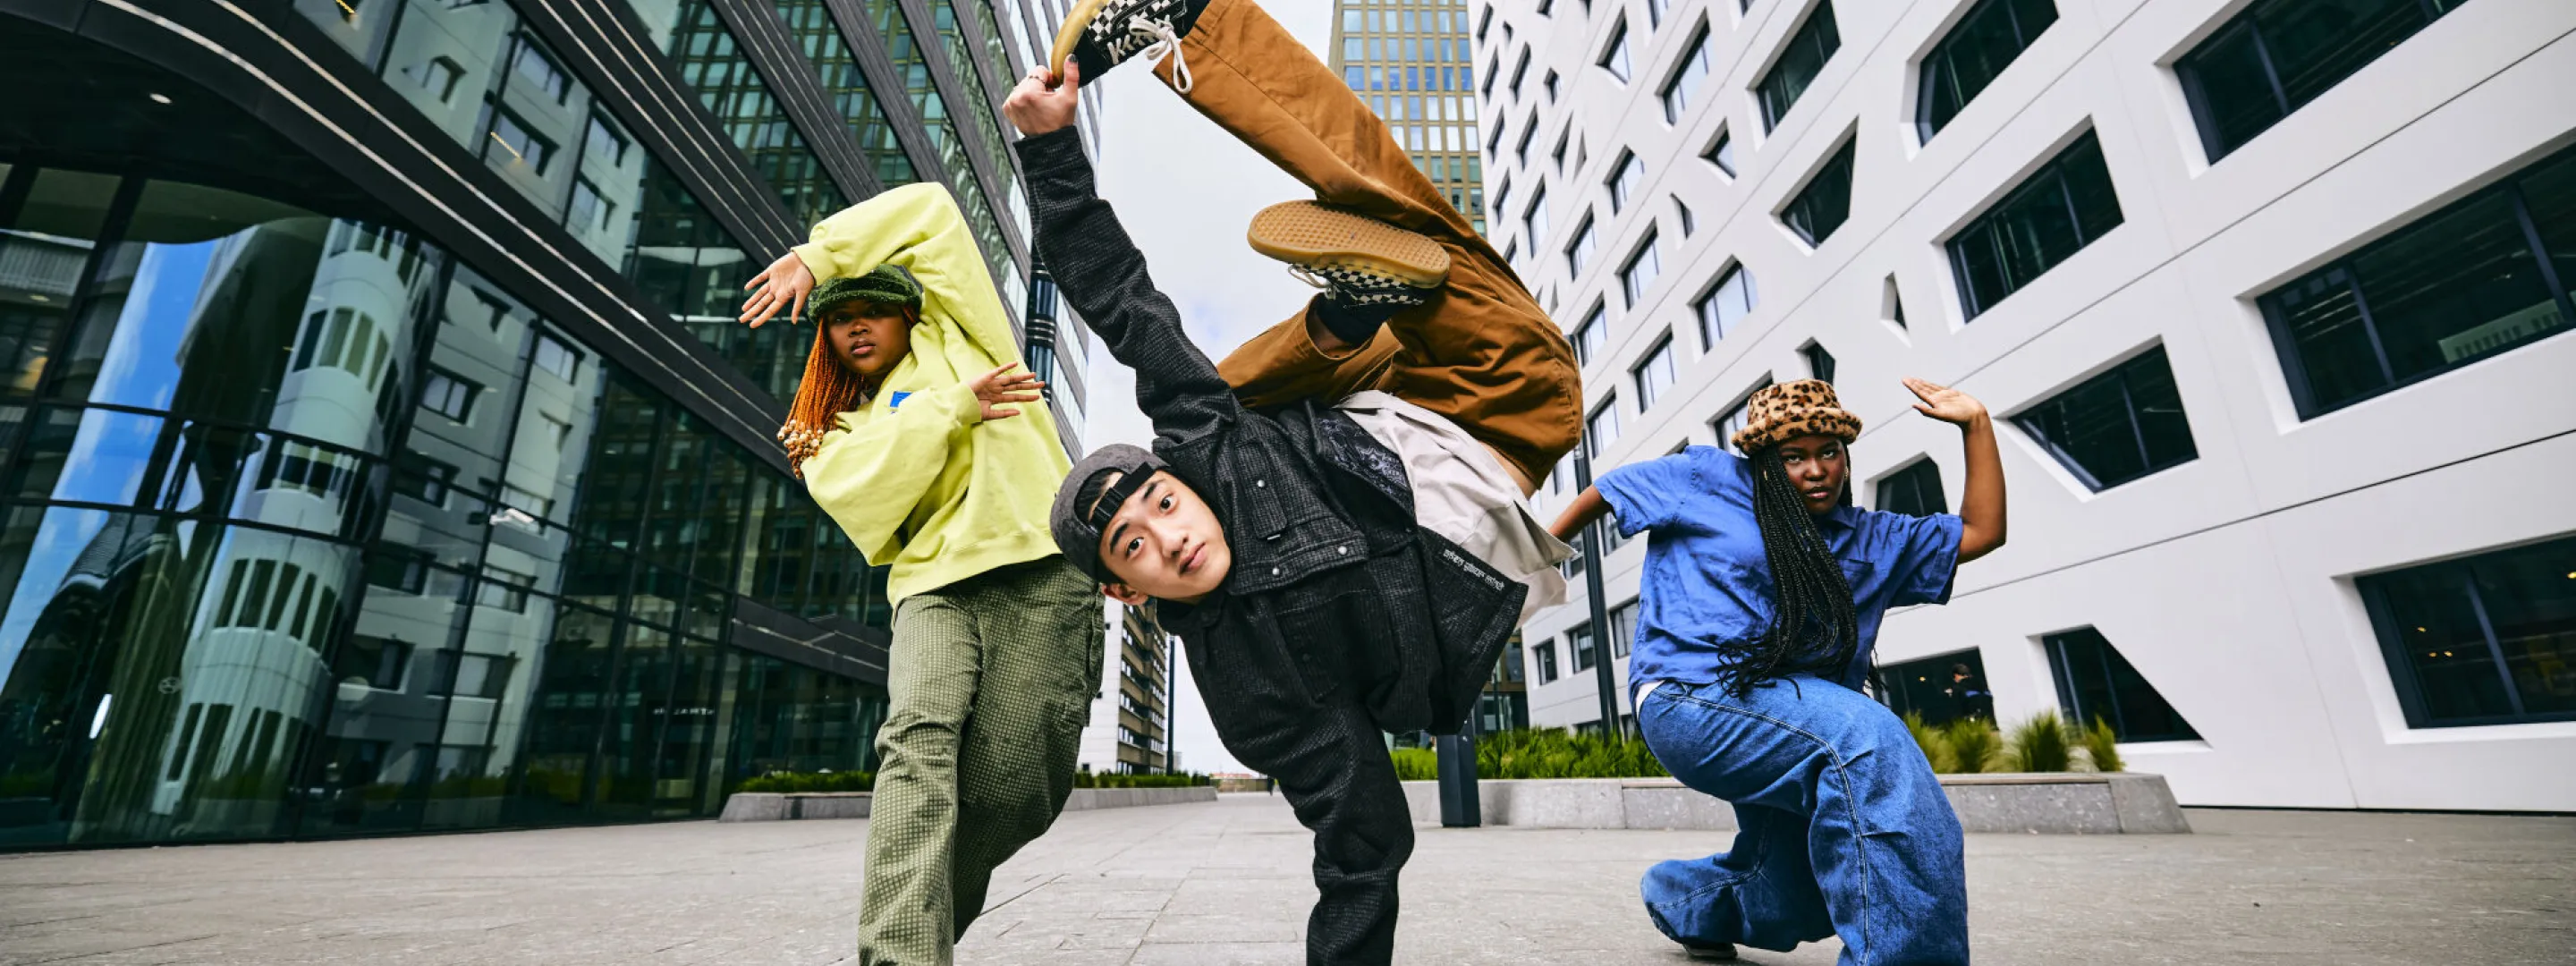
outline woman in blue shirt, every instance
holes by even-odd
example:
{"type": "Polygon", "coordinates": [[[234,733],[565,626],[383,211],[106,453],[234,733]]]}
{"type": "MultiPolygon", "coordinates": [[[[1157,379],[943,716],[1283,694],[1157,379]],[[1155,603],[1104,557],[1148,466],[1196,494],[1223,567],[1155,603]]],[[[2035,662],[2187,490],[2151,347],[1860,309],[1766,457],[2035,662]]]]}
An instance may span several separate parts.
{"type": "Polygon", "coordinates": [[[1961,832],[1935,776],[1898,717],[1859,691],[1880,620],[1890,606],[1947,602],[1956,564],[1982,556],[2005,542],[2005,499],[1995,434],[1983,404],[1953,389],[1908,378],[1919,412],[1963,428],[1968,479],[1960,514],[1919,517],[1861,510],[1850,503],[1847,446],[1862,428],[1823,380],[1804,380],[1763,388],[1748,401],[1749,423],[1732,441],[1746,458],[1705,446],[1609,471],[1577,497],[1552,529],[1563,539],[1613,511],[1623,535],[1650,534],[1629,676],[1640,730],[1659,760],[1686,785],[1735,804],[1739,834],[1726,854],[1659,863],[1642,879],[1642,898],[1656,926],[1700,959],[1734,959],[1734,943],[1781,951],[1835,934],[1844,941],[1843,964],[1968,962],[1961,832]]]}

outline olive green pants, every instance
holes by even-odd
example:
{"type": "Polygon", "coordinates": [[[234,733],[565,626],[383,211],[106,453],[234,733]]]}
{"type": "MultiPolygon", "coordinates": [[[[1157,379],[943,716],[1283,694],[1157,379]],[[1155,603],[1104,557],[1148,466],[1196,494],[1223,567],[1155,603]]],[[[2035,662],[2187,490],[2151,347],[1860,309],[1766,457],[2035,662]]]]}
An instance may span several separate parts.
{"type": "Polygon", "coordinates": [[[982,910],[993,869],[1048,829],[1071,791],[1080,739],[1103,670],[1103,606],[1094,584],[1057,557],[998,569],[901,600],[894,619],[889,678],[890,709],[876,742],[881,764],[875,783],[858,936],[860,965],[943,966],[952,960],[953,944],[982,910]]]}

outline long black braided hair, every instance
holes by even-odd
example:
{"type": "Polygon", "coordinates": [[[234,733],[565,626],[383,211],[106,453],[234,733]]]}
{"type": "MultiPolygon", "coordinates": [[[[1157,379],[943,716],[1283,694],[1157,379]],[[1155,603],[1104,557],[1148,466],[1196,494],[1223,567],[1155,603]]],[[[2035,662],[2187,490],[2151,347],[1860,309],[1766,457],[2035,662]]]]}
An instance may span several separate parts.
{"type": "MultiPolygon", "coordinates": [[[[1775,585],[1775,617],[1756,640],[1721,643],[1719,683],[1738,699],[1746,698],[1755,685],[1801,671],[1839,676],[1857,651],[1857,617],[1853,594],[1839,562],[1832,555],[1797,486],[1791,481],[1778,445],[1769,446],[1750,455],[1755,470],[1754,513],[1775,585]]],[[[1847,480],[1843,500],[1850,499],[1847,480]]]]}

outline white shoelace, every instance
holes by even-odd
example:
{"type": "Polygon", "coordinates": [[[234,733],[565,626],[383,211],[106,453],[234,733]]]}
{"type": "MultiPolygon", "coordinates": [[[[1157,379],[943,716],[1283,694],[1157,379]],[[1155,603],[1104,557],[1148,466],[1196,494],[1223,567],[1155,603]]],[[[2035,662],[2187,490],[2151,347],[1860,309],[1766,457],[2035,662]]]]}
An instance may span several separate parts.
{"type": "Polygon", "coordinates": [[[1172,60],[1175,91],[1185,94],[1190,93],[1194,83],[1182,54],[1179,36],[1169,19],[1138,18],[1130,24],[1127,35],[1115,38],[1106,45],[1113,56],[1122,59],[1131,56],[1141,56],[1149,69],[1167,56],[1172,60]]]}

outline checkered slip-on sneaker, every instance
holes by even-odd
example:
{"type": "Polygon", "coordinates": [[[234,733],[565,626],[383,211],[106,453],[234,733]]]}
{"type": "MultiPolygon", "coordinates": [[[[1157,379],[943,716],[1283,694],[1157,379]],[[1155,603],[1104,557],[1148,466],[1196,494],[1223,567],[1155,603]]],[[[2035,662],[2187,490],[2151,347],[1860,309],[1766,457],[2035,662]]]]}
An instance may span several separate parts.
{"type": "Polygon", "coordinates": [[[1246,240],[1257,252],[1290,264],[1292,273],[1327,291],[1344,305],[1411,305],[1427,301],[1446,281],[1451,261],[1446,250],[1430,237],[1382,221],[1305,200],[1272,205],[1254,216],[1246,240]]]}
{"type": "Polygon", "coordinates": [[[1193,84],[1180,51],[1180,37],[1187,33],[1208,0],[1078,0],[1057,33],[1048,64],[1060,76],[1069,57],[1080,65],[1083,83],[1089,83],[1130,58],[1143,56],[1149,66],[1167,56],[1172,59],[1174,87],[1187,94],[1193,84]]]}

